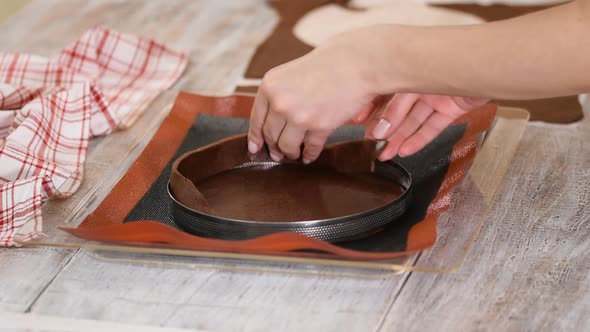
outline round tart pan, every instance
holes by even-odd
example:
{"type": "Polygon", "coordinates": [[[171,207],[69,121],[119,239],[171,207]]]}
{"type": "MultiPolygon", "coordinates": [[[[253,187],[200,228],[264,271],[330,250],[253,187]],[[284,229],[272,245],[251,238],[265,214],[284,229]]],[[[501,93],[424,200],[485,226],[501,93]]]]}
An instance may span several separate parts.
{"type": "Polygon", "coordinates": [[[243,240],[278,232],[293,232],[331,242],[339,242],[362,238],[374,233],[400,218],[410,205],[412,181],[409,171],[394,161],[383,162],[376,161],[375,142],[356,141],[337,144],[326,148],[311,167],[292,162],[280,163],[273,162],[264,151],[256,155],[250,155],[244,150],[248,140],[245,135],[238,135],[187,153],[177,159],[173,165],[168,190],[171,201],[170,209],[175,223],[186,232],[201,236],[230,240],[243,240]]]}

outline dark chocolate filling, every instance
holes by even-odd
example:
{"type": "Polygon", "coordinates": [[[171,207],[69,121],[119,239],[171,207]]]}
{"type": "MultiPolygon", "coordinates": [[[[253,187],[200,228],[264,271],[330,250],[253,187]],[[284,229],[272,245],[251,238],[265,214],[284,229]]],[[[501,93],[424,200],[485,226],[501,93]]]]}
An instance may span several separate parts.
{"type": "Polygon", "coordinates": [[[373,173],[340,173],[328,168],[290,164],[284,164],[271,167],[253,166],[225,171],[208,178],[198,184],[198,188],[209,204],[212,215],[232,219],[259,221],[300,221],[336,218],[368,211],[383,206],[399,197],[403,191],[398,183],[373,173]]]}

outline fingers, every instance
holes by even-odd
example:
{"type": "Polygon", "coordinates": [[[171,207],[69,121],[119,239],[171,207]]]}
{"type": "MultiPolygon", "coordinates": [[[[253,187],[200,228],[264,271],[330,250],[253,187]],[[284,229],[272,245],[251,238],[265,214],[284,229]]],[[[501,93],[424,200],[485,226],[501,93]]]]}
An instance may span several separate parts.
{"type": "Polygon", "coordinates": [[[250,127],[248,133],[248,151],[253,154],[258,152],[266,142],[268,147],[271,159],[278,162],[285,156],[290,159],[299,159],[301,152],[301,144],[306,139],[306,146],[303,159],[304,163],[309,163],[317,159],[323,148],[328,135],[320,132],[314,133],[307,135],[305,130],[291,124],[287,124],[284,118],[279,113],[271,111],[269,103],[262,89],[260,89],[254,101],[250,117],[250,127]]]}
{"type": "Polygon", "coordinates": [[[263,142],[266,142],[272,160],[278,162],[286,156],[288,159],[295,160],[300,158],[301,154],[301,144],[305,145],[302,158],[304,163],[307,164],[317,159],[322,150],[329,135],[329,132],[315,131],[317,132],[309,132],[295,125],[286,122],[282,116],[275,112],[270,111],[267,115],[262,131],[263,135],[263,142]]]}
{"type": "Polygon", "coordinates": [[[356,123],[361,123],[367,120],[376,109],[387,100],[389,99],[387,98],[389,97],[380,95],[376,97],[359,112],[352,120],[356,123]]]}
{"type": "Polygon", "coordinates": [[[383,161],[391,159],[398,154],[400,146],[411,136],[415,133],[434,111],[430,106],[419,100],[414,105],[409,113],[397,129],[388,140],[388,143],[379,156],[379,160],[383,161]]]}
{"type": "Polygon", "coordinates": [[[263,125],[262,130],[263,137],[268,147],[271,159],[277,162],[285,157],[278,146],[279,139],[281,135],[286,124],[284,118],[275,112],[269,111],[266,117],[266,119],[263,125]]]}
{"type": "Polygon", "coordinates": [[[353,118],[353,122],[357,123],[361,123],[368,119],[371,114],[375,108],[374,104],[372,103],[371,103],[367,105],[353,118]]]}
{"type": "Polygon", "coordinates": [[[408,156],[415,153],[424,147],[435,138],[448,126],[453,122],[455,118],[439,112],[433,112],[429,118],[424,123],[421,127],[400,146],[398,154],[402,157],[408,156]]]}
{"type": "Polygon", "coordinates": [[[385,107],[392,98],[393,94],[392,96],[384,97],[381,104],[376,107],[373,111],[369,118],[366,122],[365,127],[365,139],[376,139],[373,136],[373,131],[375,127],[381,118],[385,109],[385,107]]]}
{"type": "Polygon", "coordinates": [[[419,94],[407,93],[399,93],[394,95],[385,107],[380,119],[378,121],[372,130],[372,136],[376,139],[384,139],[390,136],[399,126],[419,98],[419,94]]]}
{"type": "Polygon", "coordinates": [[[483,105],[489,101],[489,99],[481,98],[458,97],[456,96],[452,97],[441,95],[422,95],[420,99],[439,112],[443,113],[455,119],[468,112],[478,107],[483,105]]]}
{"type": "Polygon", "coordinates": [[[304,140],[304,149],[302,159],[304,164],[308,164],[313,161],[317,159],[322,151],[327,140],[331,132],[323,131],[311,131],[306,133],[304,140]]]}
{"type": "Polygon", "coordinates": [[[248,148],[249,152],[253,154],[258,152],[264,144],[264,136],[262,131],[267,115],[269,108],[269,104],[267,99],[262,88],[258,92],[253,103],[253,105],[250,116],[250,125],[248,133],[248,148]]]}
{"type": "Polygon", "coordinates": [[[281,134],[277,145],[280,150],[288,159],[295,160],[299,158],[301,153],[301,144],[303,143],[306,131],[292,124],[287,123],[284,128],[281,134]]]}
{"type": "Polygon", "coordinates": [[[423,95],[403,94],[398,98],[394,97],[384,109],[373,129],[373,136],[377,139],[388,137],[388,143],[379,156],[379,160],[387,160],[392,158],[397,154],[403,157],[410,155],[420,150],[437,136],[458,117],[487,103],[490,99],[480,98],[456,97],[437,95],[423,95]],[[416,98],[415,104],[411,107],[411,111],[406,112],[407,105],[416,98]]]}
{"type": "MultiPolygon", "coordinates": [[[[388,160],[396,155],[405,156],[415,153],[431,141],[458,117],[486,103],[489,99],[479,98],[456,97],[437,95],[422,95],[411,93],[399,93],[392,96],[379,96],[361,110],[352,120],[357,123],[364,122],[366,126],[365,136],[370,139],[387,140],[388,144],[380,153],[379,160],[388,160]]],[[[290,112],[276,112],[284,109],[273,109],[262,86],[255,99],[251,114],[248,136],[248,150],[252,153],[258,152],[266,141],[272,160],[279,161],[285,156],[290,159],[298,159],[302,156],[304,164],[316,160],[323,148],[330,132],[323,127],[317,126],[317,122],[302,121],[300,116],[289,116],[290,112]],[[305,143],[303,153],[301,151],[301,142],[305,143]],[[314,128],[323,130],[310,130],[314,128]]]]}

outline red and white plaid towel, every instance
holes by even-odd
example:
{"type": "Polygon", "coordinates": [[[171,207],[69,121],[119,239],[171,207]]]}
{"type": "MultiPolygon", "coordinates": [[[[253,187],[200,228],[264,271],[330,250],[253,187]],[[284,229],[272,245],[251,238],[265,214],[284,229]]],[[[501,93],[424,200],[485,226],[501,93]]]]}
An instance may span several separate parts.
{"type": "Polygon", "coordinates": [[[52,195],[67,197],[76,191],[82,180],[83,166],[90,138],[107,134],[116,129],[122,129],[130,126],[153,100],[179,78],[187,64],[187,55],[172,50],[152,40],[97,27],[83,34],[79,40],[62,50],[56,58],[50,59],[32,55],[0,53],[0,246],[12,246],[17,232],[26,240],[36,237],[41,231],[42,221],[41,206],[52,195]],[[26,229],[19,231],[26,224],[26,229]]]}

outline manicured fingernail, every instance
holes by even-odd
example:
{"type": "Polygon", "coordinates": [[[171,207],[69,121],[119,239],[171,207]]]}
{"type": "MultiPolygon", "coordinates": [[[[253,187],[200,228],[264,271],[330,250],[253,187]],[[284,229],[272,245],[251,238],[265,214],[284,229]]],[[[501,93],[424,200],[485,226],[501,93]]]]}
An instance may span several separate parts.
{"type": "Polygon", "coordinates": [[[256,154],[254,153],[258,152],[258,148],[257,144],[251,141],[248,141],[248,151],[252,154],[256,154]]]}
{"type": "Polygon", "coordinates": [[[387,120],[382,118],[379,121],[375,127],[373,132],[373,136],[377,139],[384,139],[387,132],[391,125],[387,120]]]}
{"type": "Polygon", "coordinates": [[[274,153],[275,152],[270,152],[270,156],[273,161],[277,162],[281,161],[282,157],[282,156],[279,155],[274,153]]]}

